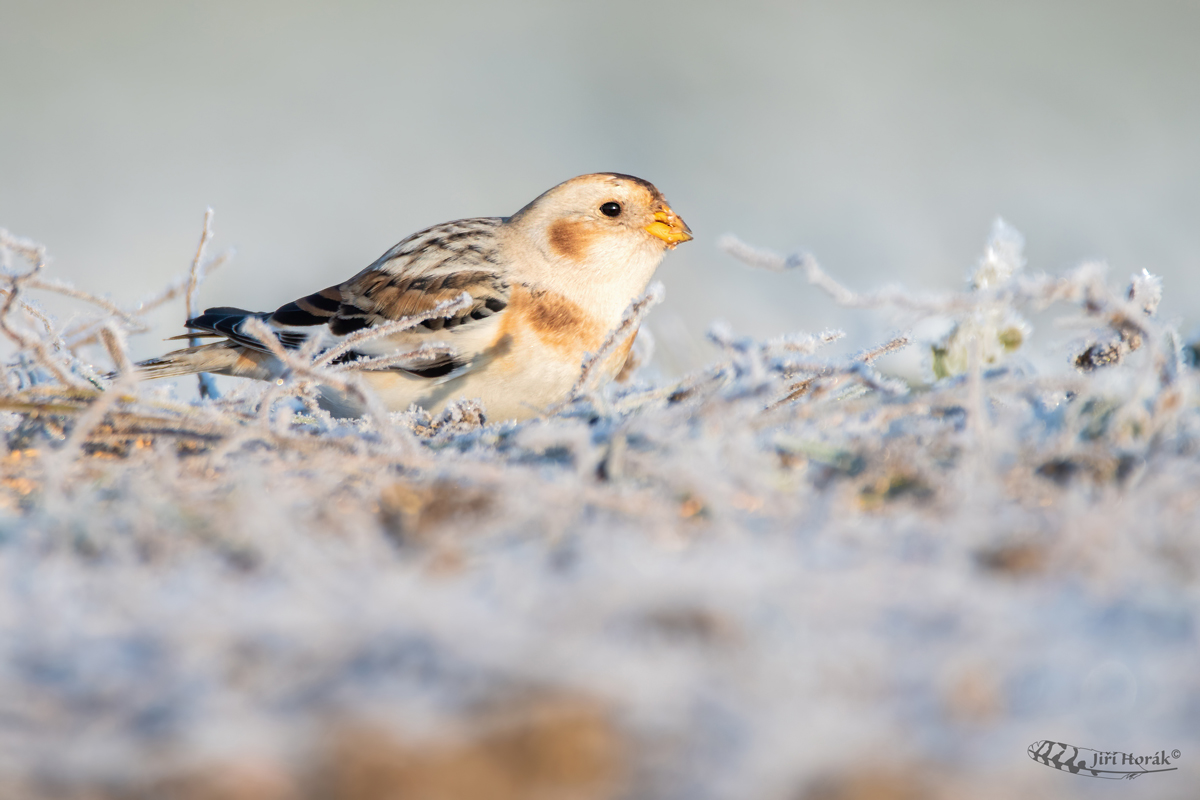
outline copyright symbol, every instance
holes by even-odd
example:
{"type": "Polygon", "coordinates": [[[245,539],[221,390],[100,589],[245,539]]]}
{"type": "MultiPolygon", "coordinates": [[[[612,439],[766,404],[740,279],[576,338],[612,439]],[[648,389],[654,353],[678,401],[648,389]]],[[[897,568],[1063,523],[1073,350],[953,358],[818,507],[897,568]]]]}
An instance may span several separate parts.
{"type": "Polygon", "coordinates": [[[1177,749],[1176,749],[1172,751],[1172,758],[1176,758],[1177,759],[1181,757],[1181,752],[1177,749]]]}

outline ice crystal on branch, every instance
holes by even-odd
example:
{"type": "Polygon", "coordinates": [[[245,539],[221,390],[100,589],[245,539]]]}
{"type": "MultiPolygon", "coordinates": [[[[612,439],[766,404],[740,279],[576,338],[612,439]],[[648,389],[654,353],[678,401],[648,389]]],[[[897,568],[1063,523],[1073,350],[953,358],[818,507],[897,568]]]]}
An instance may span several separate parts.
{"type": "MultiPolygon", "coordinates": [[[[711,362],[683,378],[601,385],[613,358],[662,296],[658,286],[639,299],[586,363],[571,401],[523,424],[491,419],[478,403],[463,397],[435,417],[419,409],[389,414],[368,391],[360,373],[448,355],[443,345],[347,362],[349,350],[288,349],[254,321],[246,329],[287,366],[278,383],[239,382],[224,396],[183,401],[133,379],[125,340],[145,332],[144,312],[163,303],[195,304],[198,266],[143,303],[126,306],[48,278],[45,248],[0,232],[0,334],[5,342],[0,489],[0,792],[7,797],[260,797],[457,796],[761,798],[901,794],[962,797],[979,793],[957,776],[982,772],[1000,795],[1017,796],[1028,787],[994,766],[1022,756],[993,747],[1054,728],[1098,658],[1125,659],[1172,699],[1123,709],[1122,724],[1175,734],[1170,746],[1196,752],[1194,660],[1180,656],[1196,650],[1200,437],[1196,371],[1183,365],[1178,335],[1155,315],[1162,281],[1144,272],[1118,288],[1092,263],[1055,276],[1028,271],[1021,236],[999,222],[965,288],[919,293],[900,286],[849,288],[808,254],[780,256],[726,237],[725,250],[753,267],[784,271],[845,307],[887,319],[895,332],[870,342],[833,330],[800,330],[766,341],[714,323],[711,362]],[[954,327],[938,344],[934,383],[911,385],[887,372],[887,355],[911,346],[935,320],[954,327]],[[321,385],[359,395],[367,415],[335,420],[318,406],[321,385]],[[37,302],[49,292],[86,309],[64,327],[37,302]],[[1031,335],[1027,314],[1057,312],[1075,329],[1031,335]],[[1051,353],[1062,369],[1036,371],[1034,353],[1051,353]],[[884,744],[894,766],[861,757],[884,744]]],[[[463,297],[426,312],[451,314],[463,297]]]]}

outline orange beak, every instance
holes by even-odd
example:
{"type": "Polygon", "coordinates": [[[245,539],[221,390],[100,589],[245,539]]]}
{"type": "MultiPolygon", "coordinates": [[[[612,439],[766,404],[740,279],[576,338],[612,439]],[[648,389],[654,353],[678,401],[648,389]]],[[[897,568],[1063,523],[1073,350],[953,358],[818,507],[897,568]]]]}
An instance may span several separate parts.
{"type": "Polygon", "coordinates": [[[669,249],[672,249],[680,243],[690,241],[693,237],[686,223],[664,204],[661,210],[654,214],[655,221],[643,228],[652,235],[666,242],[669,249]]]}

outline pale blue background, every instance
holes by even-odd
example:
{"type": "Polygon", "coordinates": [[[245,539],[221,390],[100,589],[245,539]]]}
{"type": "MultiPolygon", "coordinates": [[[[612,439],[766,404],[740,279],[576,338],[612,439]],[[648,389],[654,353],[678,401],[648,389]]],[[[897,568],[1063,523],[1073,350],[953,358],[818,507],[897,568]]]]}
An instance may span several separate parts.
{"type": "MultiPolygon", "coordinates": [[[[1089,257],[1106,257],[1118,279],[1144,266],[1166,277],[1164,312],[1188,328],[1200,322],[1200,89],[1200,4],[1191,2],[844,0],[800,3],[604,2],[311,3],[3,2],[0,37],[0,226],[49,245],[55,274],[132,304],[187,268],[206,205],[216,208],[217,247],[237,246],[237,260],[203,287],[203,303],[268,308],[351,275],[405,235],[425,225],[457,217],[511,213],[545,188],[576,174],[600,169],[631,172],[657,183],[698,235],[661,269],[669,300],[654,316],[663,364],[678,370],[711,356],[701,340],[715,316],[756,335],[846,325],[863,344],[888,324],[837,310],[796,277],[752,273],[719,252],[714,241],[726,231],[775,249],[810,248],[831,272],[859,289],[894,280],[919,288],[957,287],[981,251],[993,217],[1001,214],[1027,235],[1031,267],[1058,271],[1089,257]]],[[[159,351],[183,315],[180,305],[153,317],[159,329],[133,343],[139,357],[159,351]]]]}

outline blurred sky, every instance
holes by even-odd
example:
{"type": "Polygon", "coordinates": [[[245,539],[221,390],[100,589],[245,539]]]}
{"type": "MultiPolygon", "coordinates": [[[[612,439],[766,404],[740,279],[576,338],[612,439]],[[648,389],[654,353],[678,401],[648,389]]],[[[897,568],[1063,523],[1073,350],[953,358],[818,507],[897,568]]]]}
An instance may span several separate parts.
{"type": "MultiPolygon", "coordinates": [[[[237,247],[236,260],[205,283],[201,303],[267,309],[351,275],[411,231],[452,218],[512,213],[546,188],[579,173],[606,170],[634,173],[658,184],[698,237],[670,255],[660,273],[668,300],[652,317],[668,367],[690,366],[703,356],[703,330],[717,316],[756,336],[846,326],[863,346],[888,323],[837,309],[797,276],[752,273],[716,249],[725,231],[778,251],[809,249],[834,276],[859,289],[894,281],[922,289],[957,288],[982,251],[993,218],[1000,214],[1026,235],[1030,267],[1056,272],[1092,257],[1109,261],[1115,281],[1144,266],[1166,278],[1163,312],[1189,328],[1200,322],[1200,54],[1200,2],[1101,0],[726,2],[270,2],[2,2],[0,34],[0,226],[48,245],[54,274],[132,304],[188,268],[206,205],[215,208],[216,248],[237,247]]],[[[159,329],[133,343],[137,357],[159,353],[184,317],[182,303],[153,317],[159,329]]]]}

